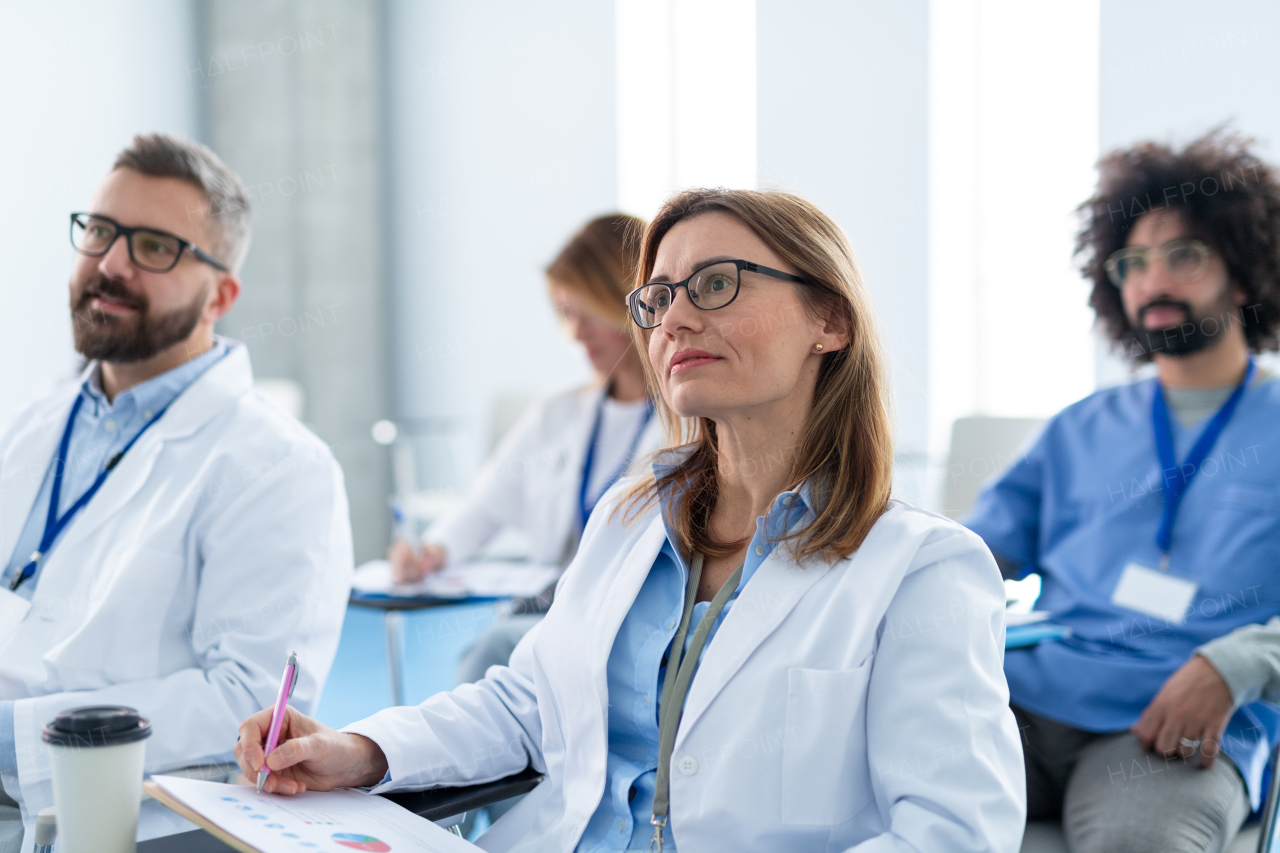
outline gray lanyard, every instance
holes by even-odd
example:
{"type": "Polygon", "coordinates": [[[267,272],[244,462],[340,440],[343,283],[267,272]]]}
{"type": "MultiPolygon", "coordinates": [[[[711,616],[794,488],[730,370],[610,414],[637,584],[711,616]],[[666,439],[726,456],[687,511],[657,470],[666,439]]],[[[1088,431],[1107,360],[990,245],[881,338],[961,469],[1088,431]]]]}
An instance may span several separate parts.
{"type": "Polygon", "coordinates": [[[694,554],[687,585],[682,618],[673,642],[664,680],[659,712],[659,749],[651,824],[655,826],[650,853],[662,853],[663,833],[669,810],[669,770],[675,740],[688,690],[710,631],[738,585],[745,563],[737,568],[717,592],[696,628],[687,652],[684,651],[686,635],[689,629],[704,560],[703,554],[694,554]]]}

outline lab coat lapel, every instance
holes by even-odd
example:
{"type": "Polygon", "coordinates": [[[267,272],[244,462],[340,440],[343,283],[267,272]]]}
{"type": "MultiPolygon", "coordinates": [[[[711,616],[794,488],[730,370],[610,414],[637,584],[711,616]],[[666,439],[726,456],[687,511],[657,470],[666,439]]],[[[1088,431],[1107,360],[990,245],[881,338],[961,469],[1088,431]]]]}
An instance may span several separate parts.
{"type": "MultiPolygon", "coordinates": [[[[629,550],[611,584],[598,613],[597,634],[600,641],[596,648],[611,650],[622,623],[629,612],[666,538],[666,531],[659,514],[655,513],[629,550]]],[[[608,657],[608,652],[596,661],[600,677],[596,680],[602,685],[608,657]]]]}
{"type": "Polygon", "coordinates": [[[677,747],[718,694],[764,641],[785,619],[814,584],[834,568],[812,559],[799,566],[792,560],[785,543],[778,546],[758,568],[735,602],[708,646],[690,687],[676,740],[677,747]]]}
{"type": "Polygon", "coordinates": [[[580,408],[570,423],[566,424],[562,451],[564,455],[563,466],[558,473],[558,487],[547,503],[548,515],[547,524],[557,526],[564,531],[559,562],[565,566],[573,557],[581,538],[579,497],[587,448],[598,406],[603,395],[603,390],[586,389],[577,402],[580,408]]]}
{"type": "MultiPolygon", "coordinates": [[[[141,437],[136,444],[109,475],[98,492],[71,521],[47,560],[36,595],[60,597],[67,591],[60,588],[65,583],[78,584],[77,580],[66,575],[64,558],[74,553],[76,547],[124,507],[145,483],[153,468],[162,445],[159,435],[149,434],[141,437]]],[[[77,559],[72,574],[77,574],[86,565],[77,559]]]]}
{"type": "Polygon", "coordinates": [[[605,389],[587,389],[583,395],[579,404],[581,408],[572,422],[566,425],[567,464],[566,468],[573,485],[573,499],[576,504],[589,443],[596,418],[605,393],[605,389]]]}
{"type": "Polygon", "coordinates": [[[56,452],[72,402],[80,391],[78,382],[73,388],[66,389],[40,408],[13,441],[0,465],[0,554],[5,562],[10,558],[40,490],[56,452]]]}
{"type": "MultiPolygon", "coordinates": [[[[619,630],[634,602],[665,539],[665,529],[657,513],[638,536],[627,536],[619,545],[625,554],[614,572],[593,581],[608,586],[599,607],[583,607],[584,601],[568,588],[562,591],[547,618],[549,624],[566,611],[573,622],[594,616],[586,633],[587,645],[583,647],[583,634],[577,631],[561,631],[560,636],[572,644],[554,657],[566,661],[579,661],[584,651],[589,655],[586,666],[574,664],[562,670],[554,689],[560,709],[570,716],[562,719],[567,729],[578,733],[585,748],[571,749],[565,757],[565,778],[580,780],[572,786],[580,789],[580,802],[598,803],[603,790],[608,748],[607,720],[609,703],[607,676],[608,660],[619,630]],[[593,689],[595,701],[583,701],[587,689],[593,689]]],[[[544,643],[549,632],[543,628],[544,643]]],[[[576,569],[570,569],[570,581],[576,569]]]]}
{"type": "MultiPolygon", "coordinates": [[[[59,562],[58,557],[71,551],[129,503],[146,482],[153,469],[166,441],[184,438],[192,434],[252,387],[252,376],[247,354],[243,346],[236,344],[226,356],[197,379],[173,401],[169,409],[133,446],[107,478],[99,491],[70,524],[49,559],[50,567],[59,562]]],[[[60,574],[46,567],[46,578],[60,574]]]]}

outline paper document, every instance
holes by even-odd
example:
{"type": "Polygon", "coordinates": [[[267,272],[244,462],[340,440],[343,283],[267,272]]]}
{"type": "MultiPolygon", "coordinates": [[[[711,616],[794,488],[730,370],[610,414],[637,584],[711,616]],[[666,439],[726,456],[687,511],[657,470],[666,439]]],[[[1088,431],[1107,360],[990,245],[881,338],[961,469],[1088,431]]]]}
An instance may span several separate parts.
{"type": "Polygon", "coordinates": [[[157,799],[242,850],[277,853],[377,851],[383,853],[471,853],[480,848],[384,798],[351,789],[286,796],[258,792],[252,787],[160,775],[150,779],[164,793],[153,792],[157,799]]]}
{"type": "Polygon", "coordinates": [[[558,578],[560,571],[557,567],[531,563],[492,561],[463,563],[451,566],[442,571],[429,575],[415,584],[393,585],[390,564],[385,560],[373,560],[362,565],[356,569],[353,587],[357,592],[406,597],[464,598],[469,597],[517,598],[537,596],[558,578]]]}
{"type": "Polygon", "coordinates": [[[1006,626],[1013,626],[1031,624],[1046,620],[1052,615],[1049,611],[1033,611],[1022,613],[1006,611],[1006,626]]]}

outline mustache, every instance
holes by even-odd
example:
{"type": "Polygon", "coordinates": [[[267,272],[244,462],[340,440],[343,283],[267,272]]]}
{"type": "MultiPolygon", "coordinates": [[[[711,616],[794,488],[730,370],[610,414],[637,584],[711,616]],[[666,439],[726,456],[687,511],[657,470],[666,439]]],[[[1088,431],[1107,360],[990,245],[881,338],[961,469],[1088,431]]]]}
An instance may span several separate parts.
{"type": "Polygon", "coordinates": [[[86,309],[93,299],[100,296],[105,297],[131,308],[141,311],[145,311],[148,304],[145,296],[132,293],[122,280],[99,275],[85,283],[77,300],[77,310],[86,309]]]}
{"type": "Polygon", "coordinates": [[[1184,318],[1192,318],[1192,307],[1186,302],[1162,297],[1154,299],[1138,309],[1137,314],[1138,325],[1143,327],[1146,313],[1150,310],[1157,308],[1171,308],[1179,310],[1183,312],[1184,318]]]}

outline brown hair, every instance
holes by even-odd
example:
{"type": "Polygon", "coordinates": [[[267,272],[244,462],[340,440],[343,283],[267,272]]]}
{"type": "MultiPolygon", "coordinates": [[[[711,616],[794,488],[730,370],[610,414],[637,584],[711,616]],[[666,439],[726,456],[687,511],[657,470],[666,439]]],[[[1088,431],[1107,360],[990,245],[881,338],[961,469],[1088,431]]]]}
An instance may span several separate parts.
{"type": "Polygon", "coordinates": [[[199,189],[209,207],[205,221],[212,244],[207,249],[232,272],[238,271],[247,253],[251,236],[250,207],[246,190],[237,175],[207,147],[197,142],[162,133],[135,135],[130,147],[119,152],[112,169],[127,168],[150,177],[175,178],[199,189]]]}
{"type": "Polygon", "coordinates": [[[1142,216],[1155,210],[1179,213],[1190,233],[1207,244],[1223,258],[1230,281],[1248,297],[1240,316],[1248,344],[1253,350],[1275,349],[1280,328],[1280,183],[1274,170],[1249,150],[1251,141],[1218,128],[1178,150],[1152,141],[1109,153],[1098,163],[1099,181],[1094,195],[1080,206],[1082,225],[1075,242],[1082,274],[1093,283],[1090,301],[1098,323],[1117,346],[1136,362],[1151,361],[1149,348],[1128,346],[1134,333],[1123,306],[1119,290],[1111,284],[1104,265],[1109,256],[1126,245],[1129,233],[1142,216]]]}
{"type": "Polygon", "coordinates": [[[630,325],[625,305],[638,260],[639,237],[645,228],[644,220],[625,214],[615,213],[593,219],[574,235],[545,271],[549,284],[562,286],[582,296],[604,318],[622,329],[630,325]]]}
{"type": "MultiPolygon", "coordinates": [[[[812,203],[788,193],[717,189],[689,189],[668,199],[644,234],[636,283],[645,283],[652,272],[660,242],[676,223],[711,211],[733,214],[813,285],[795,285],[811,317],[842,325],[849,332],[849,345],[822,357],[810,419],[800,437],[789,467],[788,489],[809,481],[816,518],[803,529],[783,538],[794,541],[795,559],[816,555],[824,559],[842,559],[855,552],[885,509],[892,489],[893,442],[884,365],[872,304],[853,251],[839,227],[812,203]]],[[[686,459],[659,478],[642,478],[622,500],[636,516],[650,508],[660,495],[672,496],[669,522],[690,554],[722,555],[734,552],[743,543],[715,541],[708,524],[717,501],[717,440],[714,422],[707,418],[680,419],[660,396],[656,375],[645,357],[644,372],[671,441],[693,445],[686,459]]],[[[646,352],[651,331],[632,326],[638,350],[646,352]]]]}

